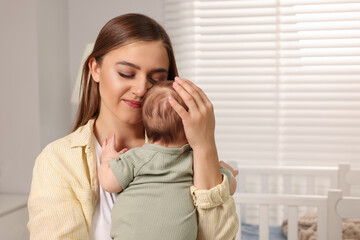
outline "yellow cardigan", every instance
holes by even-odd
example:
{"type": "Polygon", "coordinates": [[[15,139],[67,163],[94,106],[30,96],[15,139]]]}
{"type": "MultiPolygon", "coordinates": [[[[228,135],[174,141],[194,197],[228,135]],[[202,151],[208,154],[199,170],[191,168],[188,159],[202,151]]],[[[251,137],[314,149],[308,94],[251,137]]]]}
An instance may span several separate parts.
{"type": "MultiPolygon", "coordinates": [[[[41,153],[36,160],[34,168],[30,194],[28,202],[29,217],[28,228],[30,232],[30,239],[58,239],[85,240],[90,238],[92,218],[99,196],[99,185],[97,175],[97,163],[93,129],[94,120],[90,120],[87,124],[79,128],[74,132],[48,145],[41,153]]],[[[200,190],[193,186],[190,190],[194,200],[194,204],[197,208],[199,227],[198,240],[229,240],[235,238],[239,223],[235,208],[234,200],[229,194],[227,177],[223,174],[223,182],[210,190],[200,190]]]]}

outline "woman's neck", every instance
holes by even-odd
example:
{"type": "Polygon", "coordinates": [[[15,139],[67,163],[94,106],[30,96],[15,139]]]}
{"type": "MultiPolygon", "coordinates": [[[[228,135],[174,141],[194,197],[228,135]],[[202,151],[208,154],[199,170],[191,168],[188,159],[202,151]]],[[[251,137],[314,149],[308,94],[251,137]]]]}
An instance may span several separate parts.
{"type": "Polygon", "coordinates": [[[126,124],[119,122],[111,121],[107,121],[100,117],[98,117],[94,124],[94,133],[101,146],[106,137],[108,139],[115,134],[115,142],[116,142],[115,146],[117,151],[119,151],[124,148],[130,149],[134,147],[138,147],[143,145],[145,141],[145,137],[144,130],[142,122],[136,125],[126,124]]]}

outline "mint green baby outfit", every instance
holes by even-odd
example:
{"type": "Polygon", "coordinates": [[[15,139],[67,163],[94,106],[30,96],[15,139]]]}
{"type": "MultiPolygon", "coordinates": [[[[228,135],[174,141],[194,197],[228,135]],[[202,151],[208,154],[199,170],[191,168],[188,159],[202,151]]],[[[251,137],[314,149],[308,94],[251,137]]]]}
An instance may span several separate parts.
{"type": "Polygon", "coordinates": [[[111,230],[111,237],[118,240],[195,240],[197,236],[197,226],[196,209],[193,204],[190,188],[193,184],[193,152],[189,145],[187,144],[180,148],[169,148],[149,143],[145,143],[142,147],[134,148],[121,155],[115,160],[110,162],[110,166],[120,184],[124,190],[118,195],[113,208],[111,216],[112,221],[111,230]]]}

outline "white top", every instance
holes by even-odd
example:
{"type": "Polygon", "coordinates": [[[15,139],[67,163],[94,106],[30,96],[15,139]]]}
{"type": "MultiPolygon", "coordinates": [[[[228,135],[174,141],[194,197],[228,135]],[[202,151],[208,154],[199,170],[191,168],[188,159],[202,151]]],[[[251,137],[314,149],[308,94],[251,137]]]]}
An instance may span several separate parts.
{"type": "MultiPolygon", "coordinates": [[[[91,229],[91,240],[111,240],[110,234],[111,222],[111,210],[114,204],[116,198],[116,194],[107,192],[103,190],[100,184],[99,187],[100,200],[97,205],[94,212],[93,217],[91,229]]],[[[97,166],[99,167],[100,163],[100,159],[102,151],[102,149],[99,143],[94,136],[95,140],[97,159],[97,166]]]]}

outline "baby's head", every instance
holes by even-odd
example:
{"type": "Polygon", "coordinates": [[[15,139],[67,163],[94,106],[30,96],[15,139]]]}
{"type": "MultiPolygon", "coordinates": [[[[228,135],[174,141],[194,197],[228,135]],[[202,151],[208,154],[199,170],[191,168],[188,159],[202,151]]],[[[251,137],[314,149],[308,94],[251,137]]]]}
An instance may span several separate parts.
{"type": "Polygon", "coordinates": [[[142,115],[143,121],[148,139],[150,143],[159,142],[166,146],[172,143],[177,143],[186,141],[185,134],[181,118],[171,106],[169,103],[168,98],[170,96],[174,99],[187,110],[188,110],[187,106],[181,98],[172,87],[173,81],[162,81],[154,84],[152,88],[146,93],[143,100],[142,109],[142,115]]]}

